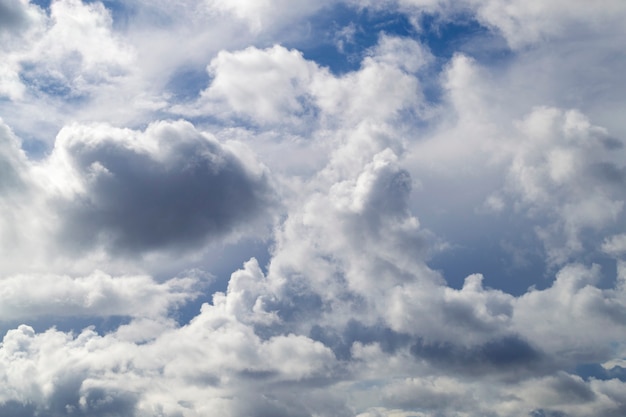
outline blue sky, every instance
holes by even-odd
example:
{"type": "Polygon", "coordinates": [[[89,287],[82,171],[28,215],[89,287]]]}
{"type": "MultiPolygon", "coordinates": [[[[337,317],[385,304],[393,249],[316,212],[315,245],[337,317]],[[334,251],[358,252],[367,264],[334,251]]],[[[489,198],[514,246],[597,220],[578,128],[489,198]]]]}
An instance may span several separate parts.
{"type": "Polygon", "coordinates": [[[52,1],[0,0],[0,251],[0,416],[312,417],[547,417],[624,416],[626,408],[626,162],[624,2],[463,0],[317,0],[52,1]]]}

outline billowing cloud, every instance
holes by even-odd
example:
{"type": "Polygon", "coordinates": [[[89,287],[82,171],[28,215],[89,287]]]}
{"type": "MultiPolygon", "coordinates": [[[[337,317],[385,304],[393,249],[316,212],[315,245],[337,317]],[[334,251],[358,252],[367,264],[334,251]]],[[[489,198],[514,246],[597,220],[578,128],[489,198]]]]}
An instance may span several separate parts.
{"type": "Polygon", "coordinates": [[[355,124],[368,120],[382,121],[421,100],[417,79],[408,75],[417,71],[431,60],[428,51],[415,41],[382,36],[378,45],[364,61],[359,71],[338,77],[330,73],[327,68],[320,68],[316,63],[305,60],[300,52],[276,45],[263,51],[252,47],[236,52],[220,52],[207,68],[212,80],[209,87],[201,93],[198,101],[190,106],[178,106],[173,109],[189,115],[211,114],[226,117],[239,117],[257,124],[315,125],[320,122],[346,121],[355,124]]]}
{"type": "Polygon", "coordinates": [[[305,94],[311,79],[317,68],[315,64],[304,60],[300,52],[287,50],[279,45],[265,51],[251,48],[233,53],[222,51],[209,65],[208,70],[212,77],[211,86],[202,92],[200,100],[203,105],[199,111],[215,114],[215,109],[230,109],[235,115],[246,116],[261,122],[279,122],[290,117],[299,117],[306,112],[305,94]]]}
{"type": "MultiPolygon", "coordinates": [[[[28,271],[40,273],[55,272],[88,275],[95,268],[111,267],[115,263],[157,254],[173,261],[173,256],[179,258],[204,252],[207,245],[225,241],[235,242],[242,238],[263,238],[271,225],[277,201],[268,170],[256,161],[251,151],[238,143],[222,144],[212,135],[201,132],[188,122],[154,122],[144,132],[98,124],[68,126],[60,132],[50,155],[39,161],[31,161],[19,148],[21,141],[5,126],[1,134],[6,144],[3,154],[3,235],[1,241],[5,251],[13,256],[0,264],[2,270],[12,275],[28,271]]],[[[142,267],[130,267],[133,272],[143,271],[142,267]]],[[[179,263],[180,271],[191,268],[179,263]]]]}
{"type": "Polygon", "coordinates": [[[49,160],[49,170],[55,178],[62,194],[52,202],[62,214],[59,233],[66,245],[81,248],[100,244],[117,253],[137,253],[171,247],[189,248],[211,238],[215,238],[241,231],[240,225],[252,221],[271,204],[271,189],[266,172],[260,166],[248,165],[215,139],[199,132],[188,122],[159,122],[151,125],[142,133],[102,126],[70,126],[61,131],[49,160]]]}
{"type": "Polygon", "coordinates": [[[624,202],[620,186],[623,182],[619,174],[623,168],[614,157],[615,151],[606,145],[608,136],[606,130],[590,124],[589,120],[577,111],[564,112],[557,109],[541,108],[534,110],[521,124],[520,129],[528,139],[515,156],[510,171],[512,186],[518,190],[522,202],[529,204],[532,209],[556,210],[557,223],[550,225],[548,230],[542,228],[537,231],[548,246],[552,246],[552,240],[562,239],[567,252],[550,248],[551,256],[560,261],[570,251],[580,251],[583,247],[579,237],[585,229],[600,230],[614,225],[621,216],[624,202]]]}

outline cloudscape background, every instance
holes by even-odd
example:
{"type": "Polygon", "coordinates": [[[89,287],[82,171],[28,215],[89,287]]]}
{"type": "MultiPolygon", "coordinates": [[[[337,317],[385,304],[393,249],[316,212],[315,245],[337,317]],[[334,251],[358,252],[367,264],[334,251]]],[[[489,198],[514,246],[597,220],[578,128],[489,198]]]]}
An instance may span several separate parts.
{"type": "Polygon", "coordinates": [[[0,416],[258,417],[622,417],[626,413],[626,3],[621,0],[180,0],[0,0],[0,416]]]}

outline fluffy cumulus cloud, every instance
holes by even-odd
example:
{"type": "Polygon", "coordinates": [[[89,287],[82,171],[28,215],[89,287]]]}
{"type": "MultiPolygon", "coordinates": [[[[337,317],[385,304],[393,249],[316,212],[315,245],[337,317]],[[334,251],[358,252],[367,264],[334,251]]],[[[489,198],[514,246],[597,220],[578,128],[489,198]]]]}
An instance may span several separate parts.
{"type": "Polygon", "coordinates": [[[43,170],[51,176],[51,188],[56,186],[61,195],[51,197],[63,217],[59,225],[61,238],[68,245],[84,248],[102,243],[110,252],[135,253],[179,245],[184,248],[197,245],[207,238],[215,238],[235,232],[240,224],[254,219],[259,212],[267,210],[271,202],[271,189],[267,175],[261,166],[248,166],[231,150],[223,146],[213,137],[200,133],[188,122],[155,122],[142,133],[99,125],[91,126],[70,126],[63,129],[57,137],[54,148],[43,170]]]}
{"type": "Polygon", "coordinates": [[[29,160],[19,148],[19,139],[5,126],[3,132],[5,144],[5,197],[2,247],[14,257],[3,262],[1,268],[8,273],[20,273],[23,266],[36,273],[74,271],[89,274],[96,264],[99,268],[134,259],[145,259],[144,266],[130,269],[137,272],[152,262],[149,258],[173,259],[197,255],[216,242],[236,240],[243,236],[262,238],[272,223],[273,214],[278,205],[269,172],[254,157],[243,144],[223,144],[213,135],[199,131],[191,123],[183,121],[156,121],[142,131],[118,128],[103,124],[74,124],[64,127],[57,136],[54,147],[46,157],[38,161],[29,160]]]}
{"type": "Polygon", "coordinates": [[[15,416],[152,416],[539,417],[623,416],[626,412],[626,190],[623,58],[625,9],[620,1],[584,2],[397,0],[381,2],[348,0],[316,2],[187,0],[182,2],[148,1],[8,0],[0,3],[0,327],[0,414],[15,416]]]}

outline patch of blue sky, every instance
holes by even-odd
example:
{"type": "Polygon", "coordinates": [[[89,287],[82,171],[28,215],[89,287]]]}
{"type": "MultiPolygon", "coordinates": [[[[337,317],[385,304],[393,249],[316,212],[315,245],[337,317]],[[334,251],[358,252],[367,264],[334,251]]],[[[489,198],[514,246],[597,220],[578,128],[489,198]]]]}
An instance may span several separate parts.
{"type": "Polygon", "coordinates": [[[445,62],[456,53],[461,52],[482,60],[502,59],[510,56],[511,52],[499,35],[494,33],[470,16],[458,16],[455,20],[443,19],[437,14],[422,14],[418,30],[407,15],[395,10],[370,12],[367,8],[359,9],[340,4],[331,9],[324,10],[309,20],[310,30],[310,37],[304,44],[293,45],[302,51],[306,57],[330,68],[333,72],[340,73],[357,69],[362,57],[376,44],[381,33],[394,36],[413,38],[429,48],[433,55],[445,62]]]}
{"type": "Polygon", "coordinates": [[[467,276],[477,273],[483,274],[483,286],[497,289],[516,296],[523,294],[532,286],[538,289],[545,289],[554,281],[547,276],[547,269],[542,254],[538,251],[524,251],[522,259],[516,259],[515,254],[510,253],[513,248],[508,247],[505,241],[499,241],[487,238],[483,239],[476,241],[470,241],[454,244],[448,249],[435,255],[428,263],[429,267],[441,272],[450,287],[458,289],[462,287],[467,276]]]}
{"type": "MultiPolygon", "coordinates": [[[[436,73],[441,72],[455,54],[461,54],[472,57],[484,65],[496,65],[509,59],[512,53],[501,36],[482,25],[472,16],[459,15],[452,19],[442,19],[438,14],[423,14],[419,22],[420,30],[414,38],[427,47],[435,58],[431,70],[436,73]]],[[[442,90],[437,77],[427,77],[422,84],[427,102],[438,102],[442,97],[442,90]]]]}
{"type": "Polygon", "coordinates": [[[304,57],[330,69],[334,74],[341,74],[357,70],[360,66],[362,59],[377,42],[381,33],[405,37],[416,36],[416,31],[406,15],[393,11],[372,13],[366,8],[358,8],[340,3],[333,7],[324,9],[312,17],[306,22],[309,29],[306,38],[285,43],[286,47],[298,49],[303,52],[304,57]]]}
{"type": "Polygon", "coordinates": [[[103,335],[115,331],[122,325],[127,324],[131,321],[131,317],[123,316],[95,317],[93,316],[74,317],[47,316],[26,320],[5,321],[0,324],[0,335],[5,335],[8,330],[14,329],[23,324],[27,325],[33,328],[36,333],[43,333],[52,328],[64,332],[71,332],[76,335],[86,328],[91,328],[97,333],[103,335]]]}
{"type": "Polygon", "coordinates": [[[80,92],[73,88],[66,80],[59,76],[43,71],[39,71],[36,66],[24,64],[20,75],[20,79],[25,86],[27,86],[31,93],[38,96],[43,95],[53,98],[57,98],[68,104],[79,104],[88,99],[88,95],[80,92]]]}
{"type": "MultiPolygon", "coordinates": [[[[521,296],[531,288],[542,290],[552,285],[559,270],[563,265],[552,265],[546,263],[544,250],[539,239],[527,236],[527,239],[514,237],[518,230],[502,235],[477,237],[471,240],[452,242],[452,247],[435,255],[428,263],[429,267],[441,272],[450,287],[461,289],[466,277],[475,273],[483,274],[483,286],[497,289],[516,296],[521,296]]],[[[600,266],[600,280],[594,285],[601,289],[614,288],[617,278],[617,266],[615,260],[597,251],[590,250],[576,259],[586,265],[596,264],[600,266]]]]}
{"type": "Polygon", "coordinates": [[[462,53],[482,61],[494,61],[508,58],[512,53],[501,36],[483,25],[472,16],[466,15],[457,15],[454,20],[442,19],[438,14],[422,14],[420,21],[420,30],[417,35],[417,39],[423,44],[428,46],[433,55],[446,61],[456,53],[462,53]]]}
{"type": "MultiPolygon", "coordinates": [[[[132,2],[117,0],[99,0],[109,11],[113,20],[113,27],[125,27],[129,21],[129,17],[135,13],[135,10],[132,6],[132,2]]],[[[91,0],[85,2],[89,3],[95,0],[91,0]]]]}
{"type": "Polygon", "coordinates": [[[573,371],[573,373],[588,381],[591,379],[602,380],[606,380],[617,379],[623,382],[626,382],[626,368],[619,366],[615,366],[609,369],[604,368],[601,364],[595,363],[578,364],[573,371]]]}
{"type": "MultiPolygon", "coordinates": [[[[546,249],[543,243],[535,234],[532,225],[519,216],[509,216],[489,216],[488,220],[464,218],[464,228],[435,226],[430,228],[436,234],[451,244],[449,248],[435,255],[428,263],[430,267],[441,272],[450,286],[457,289],[462,287],[466,277],[475,273],[480,273],[484,276],[483,285],[506,292],[518,297],[532,288],[542,290],[552,285],[558,272],[564,264],[549,264],[546,260],[546,249]]],[[[601,289],[614,288],[617,278],[617,265],[614,259],[588,245],[583,253],[575,253],[575,260],[586,265],[596,264],[600,266],[601,276],[595,286],[601,289]]],[[[598,236],[593,236],[589,241],[598,241],[598,236]]],[[[591,236],[591,232],[582,233],[591,236]]]]}
{"type": "MultiPolygon", "coordinates": [[[[439,73],[455,53],[462,53],[472,57],[485,64],[496,65],[509,59],[512,53],[501,36],[483,25],[471,16],[457,16],[453,19],[444,19],[441,15],[424,13],[419,20],[419,28],[415,26],[407,15],[395,9],[371,11],[367,8],[359,8],[340,3],[334,7],[323,10],[308,20],[308,37],[285,44],[288,48],[295,48],[303,52],[304,57],[330,69],[334,73],[339,75],[359,69],[362,60],[377,43],[381,34],[410,38],[418,41],[429,49],[435,58],[431,70],[435,73],[439,73]]],[[[441,89],[437,82],[437,77],[428,77],[429,82],[423,84],[425,96],[428,102],[438,102],[441,98],[441,89]]]]}
{"type": "Polygon", "coordinates": [[[74,93],[70,86],[69,86],[59,78],[44,74],[32,73],[28,71],[20,73],[20,80],[33,92],[60,98],[67,100],[71,99],[74,93]]]}
{"type": "Polygon", "coordinates": [[[46,157],[49,153],[51,149],[49,144],[45,142],[40,139],[32,137],[22,137],[21,149],[24,151],[30,160],[40,160],[46,157]]]}
{"type": "Polygon", "coordinates": [[[172,100],[178,102],[192,100],[198,97],[199,93],[209,85],[211,79],[205,67],[193,67],[183,67],[174,72],[165,87],[165,91],[170,95],[172,100]]]}
{"type": "Polygon", "coordinates": [[[43,9],[47,9],[49,8],[52,1],[53,0],[30,0],[30,4],[34,4],[42,8],[43,9]]]}

